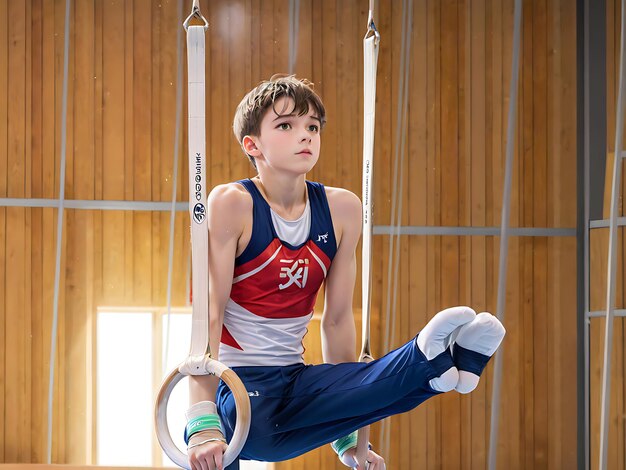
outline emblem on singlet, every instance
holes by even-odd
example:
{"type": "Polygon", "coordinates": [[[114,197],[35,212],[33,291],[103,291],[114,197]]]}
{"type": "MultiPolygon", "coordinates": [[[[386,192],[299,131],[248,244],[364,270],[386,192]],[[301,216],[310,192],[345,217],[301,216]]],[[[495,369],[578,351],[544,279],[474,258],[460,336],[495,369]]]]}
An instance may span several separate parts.
{"type": "Polygon", "coordinates": [[[280,262],[290,264],[290,266],[281,267],[280,278],[286,278],[287,280],[285,283],[279,284],[279,289],[282,290],[294,284],[300,288],[305,288],[308,276],[308,269],[309,259],[296,259],[298,260],[281,259],[280,262]]]}
{"type": "Polygon", "coordinates": [[[328,232],[324,234],[318,234],[318,237],[317,242],[324,241],[322,242],[327,243],[328,241],[328,232]]]}

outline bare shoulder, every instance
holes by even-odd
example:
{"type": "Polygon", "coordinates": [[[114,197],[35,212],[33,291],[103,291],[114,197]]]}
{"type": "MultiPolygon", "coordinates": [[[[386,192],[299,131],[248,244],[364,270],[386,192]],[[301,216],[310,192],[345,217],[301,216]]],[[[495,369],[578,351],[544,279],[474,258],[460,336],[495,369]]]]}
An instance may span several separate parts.
{"type": "Polygon", "coordinates": [[[237,183],[228,183],[215,186],[210,193],[208,197],[208,205],[210,209],[223,213],[231,213],[231,214],[244,212],[252,210],[252,199],[250,195],[243,186],[237,183]]]}
{"type": "Polygon", "coordinates": [[[209,228],[214,234],[223,233],[223,236],[230,238],[234,236],[238,238],[243,234],[250,223],[252,217],[253,203],[251,196],[242,185],[235,183],[228,183],[215,186],[209,195],[207,203],[208,207],[208,222],[209,228]]]}
{"type": "Polygon", "coordinates": [[[338,215],[348,216],[361,213],[361,201],[357,195],[350,191],[342,188],[326,187],[326,193],[331,211],[339,213],[338,215]]]}
{"type": "Polygon", "coordinates": [[[336,233],[337,238],[339,245],[345,236],[356,244],[360,235],[362,220],[362,206],[359,197],[350,191],[342,188],[326,187],[326,193],[332,218],[336,233]]]}

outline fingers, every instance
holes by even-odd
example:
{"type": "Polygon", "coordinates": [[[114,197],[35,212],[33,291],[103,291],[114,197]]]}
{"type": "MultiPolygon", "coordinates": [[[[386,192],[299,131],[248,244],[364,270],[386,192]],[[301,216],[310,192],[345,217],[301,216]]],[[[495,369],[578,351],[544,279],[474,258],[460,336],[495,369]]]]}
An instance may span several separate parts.
{"type": "Polygon", "coordinates": [[[191,470],[223,470],[223,454],[228,446],[222,445],[215,445],[215,443],[207,443],[207,444],[188,450],[188,456],[189,464],[191,470]]]}
{"type": "Polygon", "coordinates": [[[200,458],[193,456],[189,457],[189,462],[191,470],[209,470],[209,466],[205,458],[200,458]]]}
{"type": "Polygon", "coordinates": [[[385,462],[383,458],[374,452],[370,450],[367,457],[366,462],[366,470],[386,470],[385,462]]]}
{"type": "Polygon", "coordinates": [[[214,460],[216,465],[216,469],[219,470],[223,470],[223,454],[219,453],[214,456],[214,460]]]}
{"type": "Polygon", "coordinates": [[[357,462],[355,456],[356,452],[356,448],[351,448],[344,453],[341,459],[342,463],[347,466],[351,468],[355,468],[358,470],[386,470],[385,462],[383,458],[371,450],[369,450],[366,458],[366,462],[362,465],[357,462]]]}
{"type": "Polygon", "coordinates": [[[221,458],[219,459],[220,463],[218,464],[213,456],[208,456],[208,458],[195,459],[189,459],[190,467],[191,470],[223,470],[223,467],[221,463],[221,458]]]}

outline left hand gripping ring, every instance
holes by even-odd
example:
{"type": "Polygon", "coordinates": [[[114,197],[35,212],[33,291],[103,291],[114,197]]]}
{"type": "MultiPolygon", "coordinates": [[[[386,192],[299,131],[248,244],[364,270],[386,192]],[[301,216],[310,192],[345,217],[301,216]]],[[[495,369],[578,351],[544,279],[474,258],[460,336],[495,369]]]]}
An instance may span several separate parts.
{"type": "MultiPolygon", "coordinates": [[[[217,361],[211,359],[206,356],[204,361],[206,374],[215,375],[222,379],[230,389],[235,399],[237,418],[233,436],[224,455],[224,467],[230,465],[238,456],[246,441],[250,427],[251,411],[249,397],[243,383],[233,371],[217,361]]],[[[167,423],[167,406],[171,392],[181,379],[186,376],[177,367],[168,374],[160,388],[155,405],[155,428],[158,440],[163,450],[173,462],[182,468],[189,469],[188,457],[173,442],[167,423]]],[[[180,365],[181,369],[185,363],[180,365]]]]}

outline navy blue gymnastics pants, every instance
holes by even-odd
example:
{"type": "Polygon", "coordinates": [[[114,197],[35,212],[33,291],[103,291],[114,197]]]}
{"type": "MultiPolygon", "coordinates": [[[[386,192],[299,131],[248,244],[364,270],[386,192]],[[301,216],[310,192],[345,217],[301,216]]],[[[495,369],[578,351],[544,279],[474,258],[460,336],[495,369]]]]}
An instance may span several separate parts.
{"type": "MultiPolygon", "coordinates": [[[[393,415],[411,410],[429,398],[440,393],[430,387],[429,381],[440,375],[454,365],[449,349],[429,362],[413,340],[371,363],[352,363],[312,365],[299,364],[281,367],[272,366],[238,367],[233,368],[245,385],[250,397],[252,412],[252,420],[248,439],[240,455],[241,459],[264,461],[278,461],[290,459],[342,437],[364,426],[393,415]]],[[[235,402],[232,394],[222,381],[218,389],[216,400],[227,440],[231,440],[236,420],[235,402]]],[[[227,470],[240,469],[236,460],[227,470]]]]}

